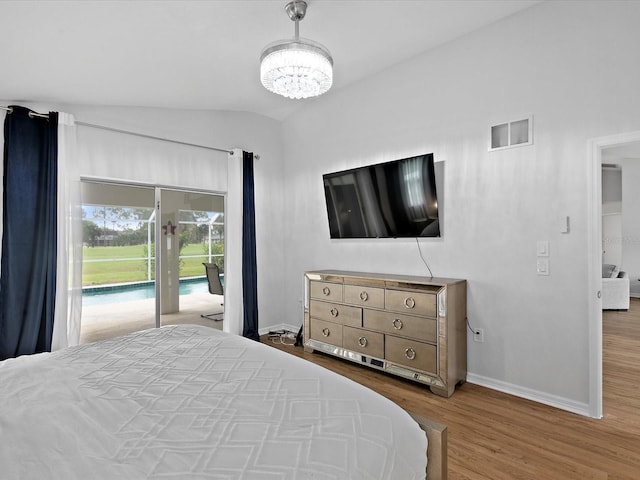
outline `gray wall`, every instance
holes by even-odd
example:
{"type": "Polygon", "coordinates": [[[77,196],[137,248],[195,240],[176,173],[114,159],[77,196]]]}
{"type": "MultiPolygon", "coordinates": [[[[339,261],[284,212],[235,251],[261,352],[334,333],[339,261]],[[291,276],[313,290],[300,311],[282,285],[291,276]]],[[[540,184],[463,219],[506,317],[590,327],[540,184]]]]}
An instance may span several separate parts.
{"type": "Polygon", "coordinates": [[[622,266],[622,172],[621,168],[616,169],[606,168],[602,168],[602,175],[602,260],[603,264],[612,264],[622,266]]]}
{"type": "MultiPolygon", "coordinates": [[[[629,60],[637,57],[640,40],[640,8],[635,2],[544,2],[505,20],[401,64],[350,87],[326,95],[286,121],[284,225],[286,318],[302,320],[302,274],[307,269],[328,268],[421,275],[428,275],[413,239],[330,241],[321,181],[323,173],[429,152],[445,162],[446,207],[443,239],[421,239],[421,248],[435,275],[468,278],[468,315],[471,325],[484,329],[485,343],[468,342],[469,380],[588,415],[590,407],[588,280],[588,139],[640,130],[639,64],[629,60]],[[534,145],[488,153],[489,125],[534,115],[534,145]],[[536,275],[536,241],[550,241],[550,276],[536,275]],[[563,235],[560,218],[571,217],[571,232],[563,235]]],[[[336,76],[341,72],[336,58],[336,76]]]]}
{"type": "Polygon", "coordinates": [[[622,235],[621,239],[622,259],[622,269],[628,273],[630,280],[630,288],[631,296],[640,297],[640,187],[640,158],[628,158],[621,160],[622,172],[622,235]]]}

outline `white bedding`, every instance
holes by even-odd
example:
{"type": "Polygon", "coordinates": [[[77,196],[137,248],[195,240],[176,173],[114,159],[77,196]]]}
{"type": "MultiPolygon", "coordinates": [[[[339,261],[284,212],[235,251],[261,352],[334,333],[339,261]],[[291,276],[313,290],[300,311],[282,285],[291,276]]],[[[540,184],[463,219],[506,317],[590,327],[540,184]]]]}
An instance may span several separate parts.
{"type": "Polygon", "coordinates": [[[259,343],[203,326],[189,325],[152,329],[111,340],[0,362],[0,478],[5,479],[252,479],[322,479],[405,479],[424,478],[426,463],[426,437],[414,421],[394,403],[362,386],[318,366],[259,343]]]}

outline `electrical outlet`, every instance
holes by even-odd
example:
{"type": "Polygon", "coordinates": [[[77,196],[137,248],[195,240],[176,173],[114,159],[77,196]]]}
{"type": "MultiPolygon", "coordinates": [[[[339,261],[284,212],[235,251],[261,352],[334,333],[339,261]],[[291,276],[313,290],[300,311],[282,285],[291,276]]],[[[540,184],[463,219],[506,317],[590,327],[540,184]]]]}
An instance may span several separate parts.
{"type": "Polygon", "coordinates": [[[483,329],[479,328],[475,328],[474,331],[474,335],[473,340],[476,342],[480,343],[484,343],[484,334],[483,329]]]}

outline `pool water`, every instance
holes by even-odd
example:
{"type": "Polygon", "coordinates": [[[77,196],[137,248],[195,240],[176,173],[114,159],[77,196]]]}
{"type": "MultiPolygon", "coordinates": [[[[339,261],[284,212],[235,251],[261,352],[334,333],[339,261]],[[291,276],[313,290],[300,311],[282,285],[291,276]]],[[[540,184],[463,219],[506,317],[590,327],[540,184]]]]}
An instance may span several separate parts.
{"type": "MultiPolygon", "coordinates": [[[[91,306],[130,302],[135,301],[155,298],[155,289],[153,283],[144,283],[138,284],[124,285],[83,289],[82,298],[82,302],[83,306],[91,306]]],[[[208,292],[208,284],[205,277],[200,279],[192,279],[180,281],[179,295],[187,295],[195,293],[204,293],[208,292]]]]}

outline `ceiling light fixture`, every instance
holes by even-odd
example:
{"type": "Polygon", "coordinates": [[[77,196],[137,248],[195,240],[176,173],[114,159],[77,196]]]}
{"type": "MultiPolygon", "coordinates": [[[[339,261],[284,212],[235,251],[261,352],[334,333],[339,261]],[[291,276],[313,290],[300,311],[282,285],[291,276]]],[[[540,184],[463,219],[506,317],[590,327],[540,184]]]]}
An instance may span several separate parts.
{"type": "Polygon", "coordinates": [[[261,62],[260,75],[263,86],[270,91],[283,96],[294,99],[301,99],[321,95],[331,88],[333,77],[333,60],[328,50],[319,43],[299,37],[299,21],[305,17],[308,2],[301,0],[295,0],[290,2],[285,6],[285,10],[291,20],[295,22],[295,38],[287,40],[280,40],[267,45],[260,56],[261,62]]]}

